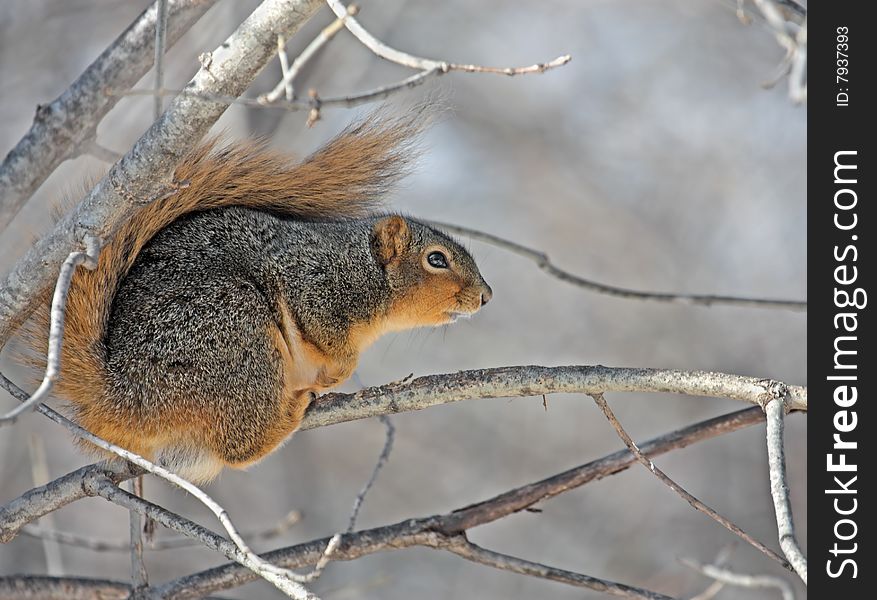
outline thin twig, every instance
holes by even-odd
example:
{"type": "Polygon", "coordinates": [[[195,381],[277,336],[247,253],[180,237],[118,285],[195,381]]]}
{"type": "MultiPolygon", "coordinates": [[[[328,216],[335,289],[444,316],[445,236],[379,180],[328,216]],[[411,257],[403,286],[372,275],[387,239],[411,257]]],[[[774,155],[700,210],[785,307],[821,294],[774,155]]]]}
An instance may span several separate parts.
{"type": "MultiPolygon", "coordinates": [[[[689,600],[711,600],[724,588],[725,583],[715,579],[704,591],[690,598],[689,600]]],[[[723,567],[730,557],[735,544],[729,544],[722,548],[712,563],[714,567],[723,567]]]]}
{"type": "Polygon", "coordinates": [[[420,85],[428,78],[439,73],[435,70],[430,70],[417,73],[400,81],[359,92],[337,96],[325,97],[314,95],[310,96],[306,99],[295,99],[291,101],[280,100],[270,103],[263,103],[258,99],[192,92],[184,89],[164,89],[158,90],[137,88],[126,90],[107,89],[106,94],[121,96],[151,96],[155,95],[168,96],[196,97],[201,99],[252,108],[262,109],[266,108],[279,109],[293,112],[305,110],[317,110],[329,106],[337,106],[352,107],[383,99],[395,92],[420,85]]]}
{"type": "Polygon", "coordinates": [[[704,565],[688,559],[680,559],[683,564],[718,582],[746,588],[770,588],[777,589],[781,594],[783,600],[795,600],[793,588],[787,581],[779,577],[763,575],[758,576],[738,573],[713,565],[704,565]]]}
{"type": "Polygon", "coordinates": [[[62,265],[57,280],[52,300],[50,316],[50,327],[47,356],[47,363],[44,376],[39,387],[28,399],[5,415],[0,416],[0,426],[13,424],[22,413],[31,410],[49,396],[60,372],[60,365],[67,298],[72,278],[77,266],[81,265],[90,270],[96,268],[98,255],[100,248],[100,240],[92,236],[88,236],[85,241],[86,251],[72,251],[62,265]]]}
{"type": "MultiPolygon", "coordinates": [[[[24,535],[38,539],[44,539],[97,552],[126,552],[130,550],[130,543],[122,540],[106,540],[73,533],[27,525],[20,531],[24,535]]],[[[243,533],[243,537],[252,541],[273,539],[283,534],[301,520],[301,513],[297,510],[292,510],[273,526],[263,530],[243,533]]],[[[184,536],[179,536],[170,538],[148,541],[144,544],[144,548],[153,551],[159,551],[191,547],[201,545],[200,541],[184,536]]]]}
{"type": "MultiPolygon", "coordinates": [[[[35,433],[31,433],[28,437],[28,446],[30,457],[32,476],[34,486],[42,486],[49,482],[50,478],[44,442],[42,437],[35,433]]],[[[64,571],[61,553],[58,543],[52,540],[42,539],[42,543],[46,561],[46,573],[51,576],[62,576],[64,571]]],[[[48,513],[42,517],[38,527],[54,528],[54,513],[48,513]]]]}
{"type": "MultiPolygon", "coordinates": [[[[380,472],[388,460],[393,447],[395,428],[387,415],[381,415],[377,418],[383,423],[386,429],[385,443],[368,480],[355,498],[346,531],[347,535],[353,532],[357,519],[365,498],[371,488],[374,484],[380,472]]],[[[307,582],[311,582],[320,577],[323,571],[331,559],[333,553],[337,548],[341,540],[341,533],[336,533],[329,541],[323,554],[316,564],[313,570],[307,575],[307,582]]]]}
{"type": "Polygon", "coordinates": [[[464,536],[456,536],[444,549],[461,557],[476,563],[499,569],[598,591],[610,596],[648,600],[674,600],[670,596],[618,583],[611,582],[586,575],[556,568],[489,550],[466,540],[464,536]]]}
{"type": "MultiPolygon", "coordinates": [[[[140,590],[148,586],[148,575],[143,555],[144,545],[143,541],[142,520],[138,512],[131,510],[129,513],[129,527],[131,562],[132,586],[135,591],[140,590]]],[[[143,476],[138,476],[128,482],[132,494],[141,498],[143,497],[143,476]]]]}
{"type": "MultiPolygon", "coordinates": [[[[154,61],[155,75],[154,90],[162,89],[164,85],[164,57],[166,50],[166,44],[168,17],[168,0],[158,0],[156,24],[155,29],[155,57],[154,61]]],[[[154,98],[154,119],[157,120],[161,115],[163,108],[162,97],[157,95],[154,98]]]]}
{"type": "Polygon", "coordinates": [[[345,17],[337,18],[320,32],[317,37],[312,40],[293,62],[290,67],[284,66],[287,61],[285,50],[285,42],[282,38],[278,38],[279,54],[283,75],[282,79],[272,91],[258,96],[258,102],[265,104],[275,103],[285,91],[285,101],[293,101],[295,98],[293,84],[294,80],[298,75],[305,64],[315,56],[318,51],[342,29],[347,15],[354,15],[358,12],[358,6],[352,3],[347,9],[345,17]]]}
{"type": "Polygon", "coordinates": [[[802,301],[714,295],[667,293],[635,290],[613,286],[586,279],[556,266],[545,253],[486,232],[456,225],[433,221],[425,221],[425,223],[455,234],[468,236],[475,240],[508,250],[513,253],[528,259],[550,275],[573,285],[599,293],[631,299],[649,300],[705,306],[722,305],[747,307],[783,309],[797,311],[807,311],[807,303],[802,301]]]}
{"type": "Polygon", "coordinates": [[[380,472],[383,468],[388,460],[394,444],[395,428],[390,418],[385,415],[380,415],[378,418],[385,427],[386,432],[384,445],[369,479],[357,495],[355,499],[346,532],[349,533],[354,530],[359,513],[364,501],[365,497],[374,484],[380,472]]]}
{"type": "Polygon", "coordinates": [[[100,144],[92,137],[85,145],[85,153],[86,153],[100,160],[109,164],[112,164],[118,161],[123,155],[110,149],[100,144]]]}
{"type": "Polygon", "coordinates": [[[773,31],[778,44],[784,49],[786,53],[782,63],[783,71],[787,69],[790,74],[789,87],[789,95],[792,101],[796,103],[806,102],[806,18],[801,29],[794,35],[792,26],[786,20],[779,9],[772,0],[753,0],[767,23],[773,31]]]}
{"type": "Polygon", "coordinates": [[[281,67],[283,90],[285,93],[285,99],[291,102],[294,98],[294,91],[292,78],[288,77],[289,71],[289,67],[288,58],[286,52],[286,38],[282,34],[277,36],[278,57],[281,67]]]}
{"type": "Polygon", "coordinates": [[[784,403],[785,389],[777,389],[777,398],[767,403],[764,409],[767,417],[767,444],[771,494],[775,509],[780,546],[794,569],[806,586],[807,582],[807,561],[796,539],[787,483],[784,450],[784,403]]]}
{"type": "Polygon", "coordinates": [[[793,102],[798,103],[805,103],[807,100],[807,22],[806,19],[795,37],[796,45],[796,49],[789,75],[790,96],[793,102]]]}
{"type": "Polygon", "coordinates": [[[400,51],[385,44],[371,34],[352,16],[347,13],[347,8],[338,0],[325,0],[338,19],[344,19],[344,25],[356,38],[378,56],[395,63],[422,71],[437,69],[443,73],[451,71],[460,71],[474,73],[489,73],[502,74],[510,76],[526,74],[541,73],[547,70],[564,65],[571,60],[571,55],[563,55],[551,61],[523,67],[489,67],[471,64],[459,64],[419,57],[400,51]]]}
{"type": "Polygon", "coordinates": [[[656,466],[639,448],[623,427],[608,405],[602,393],[590,394],[624,443],[642,465],[672,490],[678,494],[695,509],[707,515],[733,533],[770,558],[778,562],[787,568],[791,568],[790,564],[781,556],[748,534],[736,525],[702,502],[683,488],[656,466]]]}

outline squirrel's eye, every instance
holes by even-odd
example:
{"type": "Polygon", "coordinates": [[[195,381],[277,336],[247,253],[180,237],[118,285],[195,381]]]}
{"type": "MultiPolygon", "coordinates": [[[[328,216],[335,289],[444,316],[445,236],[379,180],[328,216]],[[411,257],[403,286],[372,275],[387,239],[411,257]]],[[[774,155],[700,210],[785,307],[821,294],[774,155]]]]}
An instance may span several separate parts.
{"type": "Polygon", "coordinates": [[[441,269],[445,269],[449,268],[448,262],[446,256],[440,252],[436,251],[430,253],[427,257],[427,261],[429,265],[435,268],[441,269]]]}

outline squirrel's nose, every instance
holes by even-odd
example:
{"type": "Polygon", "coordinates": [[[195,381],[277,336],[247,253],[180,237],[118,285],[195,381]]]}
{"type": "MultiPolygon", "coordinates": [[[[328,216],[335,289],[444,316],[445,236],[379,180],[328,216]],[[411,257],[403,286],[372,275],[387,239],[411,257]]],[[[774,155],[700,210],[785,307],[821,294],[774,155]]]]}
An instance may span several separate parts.
{"type": "Polygon", "coordinates": [[[485,288],[481,295],[481,306],[485,305],[491,300],[492,296],[492,290],[489,285],[485,284],[485,288]]]}

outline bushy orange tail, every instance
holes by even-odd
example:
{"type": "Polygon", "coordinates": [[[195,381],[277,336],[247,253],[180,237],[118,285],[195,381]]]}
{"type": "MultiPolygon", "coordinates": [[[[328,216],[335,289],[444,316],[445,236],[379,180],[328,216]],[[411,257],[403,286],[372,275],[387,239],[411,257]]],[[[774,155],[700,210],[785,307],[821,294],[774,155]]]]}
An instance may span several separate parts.
{"type": "MultiPolygon", "coordinates": [[[[344,218],[364,216],[377,209],[386,190],[403,175],[413,155],[412,142],[420,130],[415,114],[405,119],[389,121],[373,117],[345,130],[312,156],[298,164],[258,142],[233,143],[223,147],[214,139],[205,143],[186,158],[176,171],[175,180],[188,182],[188,186],[173,195],[145,206],[121,228],[103,249],[96,270],[78,269],[72,280],[67,306],[61,377],[55,389],[63,397],[82,408],[111,391],[106,389],[104,340],[112,301],[121,280],[127,274],[144,245],[163,228],[187,213],[229,206],[242,206],[305,218],[344,218]]],[[[37,314],[29,336],[31,349],[44,358],[47,345],[49,308],[48,298],[37,314]]]]}

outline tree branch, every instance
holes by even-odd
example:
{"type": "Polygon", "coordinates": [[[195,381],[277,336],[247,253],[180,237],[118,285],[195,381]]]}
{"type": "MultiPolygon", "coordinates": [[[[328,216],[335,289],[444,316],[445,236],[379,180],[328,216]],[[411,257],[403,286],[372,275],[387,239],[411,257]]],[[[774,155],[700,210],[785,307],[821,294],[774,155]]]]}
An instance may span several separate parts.
{"type": "MultiPolygon", "coordinates": [[[[282,78],[273,90],[258,97],[258,102],[268,104],[278,101],[283,95],[287,101],[293,101],[295,98],[293,82],[305,64],[315,56],[317,52],[337,34],[343,28],[344,18],[336,18],[333,22],[324,28],[320,32],[305,48],[293,62],[291,66],[283,66],[287,61],[285,50],[285,39],[281,37],[278,41],[278,51],[282,68],[282,78]]],[[[347,14],[354,15],[358,12],[358,8],[354,3],[347,7],[347,14]]]]}
{"type": "Polygon", "coordinates": [[[794,569],[806,586],[807,582],[807,561],[796,539],[786,476],[784,448],[784,390],[779,389],[775,400],[767,403],[764,410],[767,416],[767,444],[771,494],[774,505],[780,546],[794,569]]]}
{"type": "MultiPolygon", "coordinates": [[[[443,515],[407,521],[390,526],[343,535],[332,555],[333,560],[350,560],[378,551],[415,545],[430,545],[436,539],[425,534],[439,530],[446,536],[454,537],[473,527],[516,513],[534,504],[588,483],[623,471],[636,461],[628,450],[622,450],[595,461],[443,515]]],[[[29,519],[21,517],[26,514],[40,514],[60,507],[53,492],[59,491],[66,497],[76,499],[92,495],[99,495],[140,512],[232,558],[240,550],[224,538],[186,519],[120,490],[115,484],[140,472],[118,474],[99,465],[91,465],[63,477],[48,485],[49,493],[32,490],[0,510],[0,541],[9,541],[29,519]],[[39,505],[40,500],[53,506],[39,505]],[[21,510],[26,504],[30,510],[21,510]]],[[[751,408],[698,423],[659,437],[641,445],[642,452],[653,456],[761,422],[765,416],[760,408],[751,408]]],[[[149,590],[150,597],[186,598],[202,596],[213,591],[230,588],[254,580],[254,574],[236,565],[225,566],[185,577],[149,590]]],[[[262,555],[266,560],[292,568],[315,564],[324,554],[330,537],[262,555]]],[[[0,577],[0,590],[4,584],[0,577]]]]}
{"type": "Polygon", "coordinates": [[[468,541],[461,535],[449,542],[445,549],[467,560],[498,569],[549,580],[602,592],[611,596],[649,600],[674,600],[672,597],[635,587],[603,580],[589,576],[552,567],[489,550],[468,541]]]}
{"type": "Polygon", "coordinates": [[[53,295],[50,313],[50,326],[45,374],[38,389],[22,403],[4,415],[0,415],[0,427],[16,422],[18,416],[26,411],[31,410],[48,397],[60,373],[60,362],[68,294],[71,282],[77,266],[81,265],[88,269],[96,269],[98,256],[99,240],[90,237],[87,241],[87,248],[85,252],[72,252],[62,264],[53,295]]]}
{"type": "MultiPolygon", "coordinates": [[[[131,543],[122,540],[104,539],[63,531],[53,530],[40,526],[26,525],[20,530],[20,534],[39,539],[50,540],[57,543],[86,549],[96,552],[129,552],[131,543]]],[[[242,533],[243,537],[250,540],[269,540],[282,535],[301,520],[301,513],[297,510],[291,510],[281,519],[266,529],[242,533]]],[[[155,539],[147,542],[144,546],[147,550],[158,551],[196,546],[200,545],[200,541],[184,536],[177,536],[164,539],[155,539]]]]}
{"type": "MultiPolygon", "coordinates": [[[[592,393],[617,391],[664,392],[735,399],[762,405],[770,400],[779,383],[769,380],[710,372],[576,366],[566,367],[525,366],[466,371],[454,374],[425,376],[410,381],[369,388],[353,394],[330,394],[323,396],[310,406],[300,428],[305,430],[352,420],[425,408],[439,404],[471,398],[530,396],[553,393],[592,393]]],[[[27,522],[46,513],[35,511],[30,519],[11,519],[17,526],[10,526],[4,512],[19,501],[0,509],[0,541],[8,541],[27,522]]],[[[83,497],[75,483],[53,491],[52,510],[83,497]]],[[[807,409],[807,389],[799,386],[784,386],[788,393],[788,406],[801,410],[807,409]]],[[[38,410],[66,427],[75,426],[47,406],[39,405],[38,410]]],[[[0,376],[0,385],[21,400],[28,397],[4,377],[0,376]]],[[[137,471],[114,481],[118,482],[141,472],[137,471]]],[[[95,468],[101,470],[108,467],[93,465],[85,469],[95,468]]]]}
{"type": "Polygon", "coordinates": [[[425,222],[451,233],[468,236],[472,239],[505,249],[534,262],[541,269],[557,279],[591,291],[612,296],[632,299],[651,300],[672,303],[705,306],[721,305],[747,307],[785,309],[795,311],[807,311],[807,303],[803,301],[699,294],[689,294],[641,291],[609,285],[591,280],[557,267],[545,253],[483,231],[446,223],[433,221],[425,222]]]}
{"type": "Polygon", "coordinates": [[[711,508],[686,490],[655,465],[639,448],[623,427],[606,402],[602,393],[591,394],[595,401],[620,438],[641,464],[664,484],[681,497],[696,510],[705,514],[724,527],[770,558],[778,562],[786,568],[791,570],[791,565],[781,556],[747,533],[734,523],[711,508]]]}
{"type": "MultiPolygon", "coordinates": [[[[154,89],[160,89],[163,87],[164,77],[164,68],[163,61],[166,50],[166,41],[168,21],[168,0],[158,0],[155,33],[155,57],[154,61],[155,73],[154,89]]],[[[154,97],[154,120],[158,119],[163,109],[161,96],[154,97]]]]}
{"type": "MultiPolygon", "coordinates": [[[[445,538],[453,538],[474,527],[492,522],[523,510],[537,503],[586,484],[620,472],[634,464],[636,460],[628,450],[622,450],[581,466],[442,515],[406,520],[396,524],[343,535],[338,547],[333,553],[333,560],[354,560],[367,554],[417,545],[438,548],[445,538]]],[[[755,407],[704,421],[667,434],[641,444],[642,451],[651,457],[723,434],[738,430],[763,421],[763,410],[755,407]]],[[[179,600],[196,597],[245,584],[255,579],[254,575],[236,564],[229,564],[184,577],[153,588],[150,597],[179,600]]],[[[317,563],[330,539],[323,538],[264,554],[264,558],[288,568],[299,568],[317,563]]]]}
{"type": "Polygon", "coordinates": [[[740,574],[714,565],[703,565],[691,560],[683,559],[681,563],[719,582],[745,588],[773,588],[779,591],[783,600],[795,600],[793,588],[787,581],[779,577],[763,575],[740,574]]]}
{"type": "MultiPolygon", "coordinates": [[[[560,367],[518,366],[464,371],[456,373],[420,377],[405,383],[392,383],[349,394],[333,393],[320,396],[309,408],[302,422],[302,430],[381,415],[422,409],[441,404],[468,399],[533,396],[558,393],[639,392],[659,392],[732,399],[762,405],[773,398],[771,388],[779,383],[771,380],[712,372],[594,366],[564,366],[560,367]]],[[[807,389],[799,386],[787,386],[789,393],[789,408],[793,410],[807,410],[807,389]]]]}
{"type": "Polygon", "coordinates": [[[381,58],[400,65],[423,71],[439,70],[443,73],[455,71],[504,74],[510,76],[534,73],[541,73],[549,69],[564,65],[571,60],[571,55],[564,55],[546,63],[540,63],[524,67],[490,67],[471,64],[458,64],[415,56],[391,47],[382,42],[365,29],[339,0],[325,0],[338,19],[342,19],[346,28],[364,45],[381,58]]]}
{"type": "Polygon", "coordinates": [[[130,598],[131,589],[128,584],[116,581],[73,577],[56,577],[29,575],[13,575],[0,578],[0,598],[7,600],[75,600],[126,600],[130,598]]]}
{"type": "MultiPolygon", "coordinates": [[[[64,160],[75,157],[89,139],[94,137],[99,122],[118,103],[118,98],[104,94],[105,88],[127,89],[143,77],[153,65],[157,4],[157,0],[138,17],[71,85],[63,94],[47,105],[38,105],[33,124],[27,133],[7,155],[0,166],[0,232],[5,228],[40,185],[64,160]]],[[[216,0],[169,0],[169,25],[167,38],[171,46],[214,4],[216,0]]],[[[0,342],[5,337],[0,333],[0,342]]],[[[67,246],[68,253],[73,244],[67,246]]]]}

